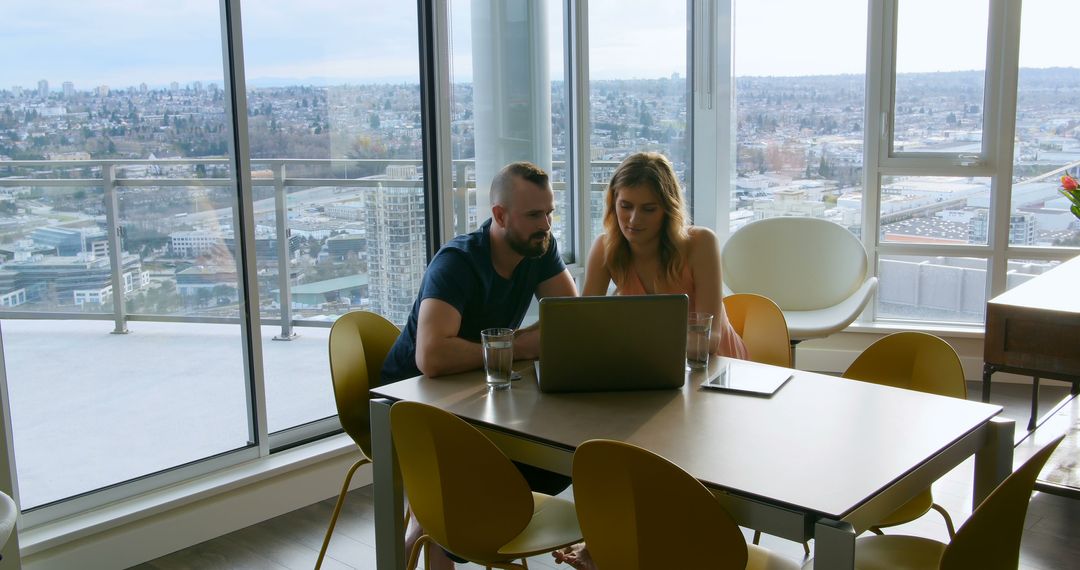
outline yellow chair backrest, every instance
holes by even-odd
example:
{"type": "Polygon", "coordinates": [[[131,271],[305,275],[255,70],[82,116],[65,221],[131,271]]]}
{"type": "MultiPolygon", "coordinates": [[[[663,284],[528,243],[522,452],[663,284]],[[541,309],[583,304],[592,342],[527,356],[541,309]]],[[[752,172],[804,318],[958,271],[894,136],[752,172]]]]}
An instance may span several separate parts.
{"type": "Polygon", "coordinates": [[[1016,569],[1019,565],[1020,546],[1027,509],[1036,478],[1049,457],[1065,436],[1058,437],[1036,453],[1002,483],[980,504],[946,547],[940,566],[942,570],[991,569],[1016,569]]]}
{"type": "Polygon", "coordinates": [[[682,469],[663,458],[648,451],[626,443],[608,440],[591,440],[580,445],[574,455],[572,471],[574,495],[580,526],[591,555],[598,568],[628,570],[659,568],[691,568],[744,569],[749,556],[745,540],[734,520],[702,484],[682,469]]]}
{"type": "Polygon", "coordinates": [[[534,505],[531,492],[524,478],[513,464],[494,444],[475,428],[454,415],[434,407],[414,402],[399,402],[392,406],[390,414],[391,430],[411,511],[426,533],[447,550],[475,562],[499,560],[498,550],[523,530],[532,518],[534,505]]]}
{"type": "Polygon", "coordinates": [[[750,293],[730,294],[723,299],[725,310],[734,330],[740,335],[747,347],[751,361],[791,368],[791,349],[787,323],[782,311],[770,298],[750,293]]]}
{"type": "Polygon", "coordinates": [[[353,439],[368,458],[372,457],[369,411],[369,388],[378,384],[382,365],[387,354],[400,333],[396,326],[378,314],[365,311],[353,311],[342,316],[334,323],[329,336],[329,362],[336,406],[341,424],[348,435],[353,439]]]}
{"type": "Polygon", "coordinates": [[[843,377],[896,387],[966,399],[967,389],[961,362],[955,351],[948,343],[936,336],[922,332],[906,331],[885,336],[867,347],[845,371],[843,377]]]}

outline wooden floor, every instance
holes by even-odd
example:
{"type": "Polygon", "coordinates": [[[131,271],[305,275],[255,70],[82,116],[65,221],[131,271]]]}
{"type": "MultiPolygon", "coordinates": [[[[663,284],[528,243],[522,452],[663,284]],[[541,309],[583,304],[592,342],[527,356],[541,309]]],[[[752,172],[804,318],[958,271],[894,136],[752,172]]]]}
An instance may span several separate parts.
{"type": "MultiPolygon", "coordinates": [[[[139,570],[185,570],[266,569],[310,570],[313,566],[335,501],[330,499],[134,567],[139,570]]],[[[1030,503],[1023,537],[1020,569],[1025,570],[1057,570],[1080,569],[1080,500],[1035,492],[1030,503]]],[[[370,486],[350,492],[322,568],[329,569],[375,569],[374,533],[372,491],[370,486]]],[[[972,459],[934,485],[935,499],[949,511],[958,527],[970,514],[972,459]]],[[[1018,431],[1024,435],[1031,393],[1027,386],[995,384],[991,401],[1006,407],[1005,415],[1016,420],[1018,431]]],[[[913,534],[946,541],[947,535],[941,517],[932,512],[917,521],[894,529],[890,533],[913,534]]],[[[765,535],[762,545],[797,561],[803,561],[802,545],[765,535]]],[[[1068,393],[1066,388],[1051,385],[1042,390],[1040,412],[1047,413],[1068,393]]],[[[565,565],[556,566],[549,555],[528,560],[531,568],[543,570],[554,568],[567,569],[565,565]]],[[[1080,409],[1080,399],[1073,398],[1064,411],[1076,418],[1080,409]]],[[[1060,425],[1048,420],[1042,429],[1062,431],[1060,425]]],[[[979,387],[972,382],[968,395],[974,400],[979,394],[979,387]]],[[[474,565],[459,565],[459,568],[480,568],[474,565]]]]}

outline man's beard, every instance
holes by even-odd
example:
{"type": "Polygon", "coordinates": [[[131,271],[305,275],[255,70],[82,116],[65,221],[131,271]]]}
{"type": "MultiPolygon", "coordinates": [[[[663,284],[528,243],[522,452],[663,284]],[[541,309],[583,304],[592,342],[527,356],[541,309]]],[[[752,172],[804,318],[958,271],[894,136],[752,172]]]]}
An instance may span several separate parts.
{"type": "Polygon", "coordinates": [[[551,241],[551,236],[549,232],[537,232],[533,234],[527,239],[518,239],[512,232],[508,232],[507,237],[507,241],[513,251],[523,256],[533,258],[542,256],[547,251],[551,241]],[[544,238],[539,241],[534,241],[535,238],[544,238]]]}

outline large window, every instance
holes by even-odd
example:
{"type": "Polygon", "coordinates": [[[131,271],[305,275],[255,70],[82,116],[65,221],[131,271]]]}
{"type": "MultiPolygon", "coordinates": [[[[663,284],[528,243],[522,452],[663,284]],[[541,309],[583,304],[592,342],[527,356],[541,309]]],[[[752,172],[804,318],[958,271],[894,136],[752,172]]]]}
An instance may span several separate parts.
{"type": "Polygon", "coordinates": [[[737,132],[736,177],[730,205],[732,231],[753,220],[782,216],[805,216],[829,219],[858,233],[861,225],[865,99],[866,1],[858,0],[831,3],[826,11],[817,3],[775,0],[764,2],[740,2],[736,5],[734,62],[737,132]],[[781,39],[802,37],[809,28],[820,41],[792,43],[781,39]]]}
{"type": "Polygon", "coordinates": [[[1061,173],[1080,163],[1074,120],[1080,86],[1076,55],[1045,39],[1047,18],[1068,17],[1064,3],[1026,2],[1021,13],[1017,2],[974,0],[944,4],[919,0],[897,0],[875,5],[873,25],[880,25],[881,77],[873,84],[881,99],[882,118],[870,126],[881,129],[880,146],[867,152],[874,195],[876,236],[866,241],[876,253],[880,284],[873,315],[875,319],[982,324],[986,299],[1043,271],[1076,252],[1061,248],[1077,238],[1077,223],[1056,190],[1061,173]],[[1019,69],[1010,63],[1019,47],[1019,69]],[[1015,125],[1015,142],[1009,135],[1015,125]]]}
{"type": "Polygon", "coordinates": [[[514,161],[531,161],[550,173],[556,200],[552,230],[565,260],[573,260],[571,194],[567,191],[568,103],[564,71],[565,43],[563,6],[559,0],[487,2],[452,0],[450,4],[451,137],[454,225],[455,233],[470,232],[490,217],[489,189],[492,178],[500,168],[514,161]]]}
{"type": "Polygon", "coordinates": [[[1009,244],[1013,246],[1080,247],[1080,225],[1069,210],[1069,202],[1057,191],[1063,173],[1080,174],[1080,52],[1062,41],[1054,22],[1080,22],[1080,4],[1066,0],[1024,0],[1019,51],[1020,68],[1017,87],[1016,132],[1010,218],[1018,220],[1016,231],[1010,227],[1009,244]]]}
{"type": "Polygon", "coordinates": [[[256,1],[243,3],[248,136],[252,162],[255,226],[254,242],[264,339],[289,342],[263,342],[268,427],[271,433],[335,415],[325,349],[329,329],[311,326],[356,309],[375,311],[402,326],[407,319],[426,264],[420,97],[415,3],[354,2],[346,9],[340,2],[322,1],[304,3],[256,1]],[[358,30],[379,30],[378,34],[357,34],[358,30]]]}
{"type": "Polygon", "coordinates": [[[948,2],[929,0],[900,0],[897,5],[892,153],[940,153],[978,155],[982,149],[984,88],[989,4],[986,0],[955,0],[948,2]],[[947,43],[949,49],[941,49],[942,43],[947,43]]]}
{"type": "Polygon", "coordinates": [[[590,245],[592,238],[602,233],[603,193],[617,165],[630,154],[640,151],[654,151],[664,154],[672,163],[685,190],[689,179],[691,126],[690,121],[687,42],[688,32],[686,4],[677,2],[598,0],[589,3],[588,41],[589,81],[590,147],[584,159],[591,165],[587,207],[591,231],[585,242],[590,245]]]}
{"type": "Polygon", "coordinates": [[[237,188],[233,179],[217,1],[208,0],[163,6],[131,1],[102,5],[73,2],[47,9],[32,1],[5,4],[0,50],[11,55],[0,74],[6,88],[0,92],[0,247],[4,252],[0,278],[4,350],[13,421],[13,436],[22,508],[30,509],[251,445],[255,440],[249,410],[242,327],[235,314],[244,291],[237,256],[237,188]]]}
{"type": "Polygon", "coordinates": [[[578,269],[601,225],[603,191],[617,163],[634,151],[653,150],[669,156],[695,208],[695,221],[732,232],[752,220],[775,216],[815,216],[839,223],[863,239],[881,286],[862,323],[981,326],[986,299],[1080,252],[1080,225],[1056,191],[1061,174],[1080,167],[1080,60],[1055,25],[1080,19],[1080,6],[1065,0],[970,0],[839,0],[824,4],[792,0],[691,2],[602,0],[559,2],[453,0],[425,4],[364,1],[312,2],[200,0],[166,6],[146,3],[8,2],[0,26],[0,50],[9,56],[0,72],[0,305],[19,482],[30,525],[262,455],[337,429],[324,346],[331,322],[346,311],[368,308],[404,324],[421,278],[429,244],[474,229],[487,217],[490,177],[507,162],[530,159],[552,172],[557,201],[553,227],[565,259],[578,269]]]}

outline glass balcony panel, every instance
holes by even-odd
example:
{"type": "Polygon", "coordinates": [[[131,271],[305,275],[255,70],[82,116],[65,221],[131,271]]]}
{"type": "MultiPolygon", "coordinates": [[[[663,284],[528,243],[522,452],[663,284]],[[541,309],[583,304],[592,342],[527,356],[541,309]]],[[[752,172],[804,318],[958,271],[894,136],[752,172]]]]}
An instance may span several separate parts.
{"type": "MultiPolygon", "coordinates": [[[[984,245],[988,243],[989,221],[990,179],[985,177],[899,176],[883,176],[881,180],[880,215],[880,238],[882,242],[957,245],[961,244],[984,245]]],[[[1018,216],[1011,224],[1015,226],[1015,231],[1033,231],[1034,221],[1032,216],[1018,216]]]]}
{"type": "Polygon", "coordinates": [[[1058,190],[1061,186],[1061,176],[1066,173],[1080,178],[1080,141],[1076,119],[1080,114],[1080,61],[1073,43],[1062,42],[1063,35],[1057,33],[1056,22],[1080,22],[1080,3],[1068,0],[1025,0],[1022,6],[1020,49],[1020,66],[1017,91],[1016,132],[1011,203],[1011,216],[1033,216],[1035,221],[1033,234],[1010,234],[1010,245],[1050,247],[1080,247],[1080,220],[1070,212],[1071,203],[1058,190]]]}
{"type": "Polygon", "coordinates": [[[804,216],[825,218],[860,233],[862,210],[862,165],[864,130],[865,66],[867,2],[858,0],[831,3],[828,11],[813,3],[784,3],[785,18],[777,18],[777,2],[740,2],[736,3],[735,60],[737,175],[731,200],[730,225],[732,231],[754,220],[780,216],[804,216]],[[806,29],[814,29],[817,36],[828,41],[803,42],[794,50],[791,43],[776,39],[804,36],[806,29]]]}
{"type": "Polygon", "coordinates": [[[875,297],[877,306],[877,319],[885,320],[981,324],[984,319],[986,296],[986,276],[987,264],[985,259],[973,258],[918,256],[881,256],[878,266],[879,287],[875,297]]]}
{"type": "MultiPolygon", "coordinates": [[[[10,179],[26,176],[23,185],[1,187],[8,197],[0,211],[0,239],[3,262],[0,272],[0,311],[109,314],[113,312],[113,282],[107,230],[97,219],[105,213],[104,194],[100,179],[101,166],[75,169],[93,177],[77,182],[92,182],[95,186],[84,187],[40,186],[36,179],[54,181],[69,177],[63,169],[36,163],[25,167],[0,168],[0,176],[10,179]]],[[[143,270],[139,258],[124,254],[121,264],[133,288],[142,289],[143,270]]]]}
{"type": "Polygon", "coordinates": [[[218,1],[205,0],[155,7],[151,14],[137,1],[66,5],[63,18],[34,2],[6,2],[0,30],[0,52],[20,54],[1,69],[0,108],[0,250],[8,252],[0,266],[0,312],[22,508],[31,509],[252,445],[241,329],[235,307],[241,295],[235,248],[229,244],[236,221],[236,188],[230,167],[218,1]],[[109,237],[119,237],[116,272],[109,237]],[[124,33],[87,33],[105,29],[124,33]]]}
{"type": "Polygon", "coordinates": [[[654,151],[663,154],[672,162],[688,203],[692,190],[687,187],[691,155],[689,59],[687,53],[688,26],[685,2],[642,1],[630,3],[618,0],[602,0],[589,2],[589,87],[591,148],[587,150],[592,184],[587,207],[591,229],[587,244],[603,233],[604,192],[618,164],[630,154],[640,151],[654,151]]]}
{"type": "Polygon", "coordinates": [[[928,0],[899,0],[898,5],[895,88],[894,92],[892,154],[909,153],[937,153],[976,156],[982,153],[983,112],[989,5],[986,0],[958,0],[947,2],[928,0]]]}

